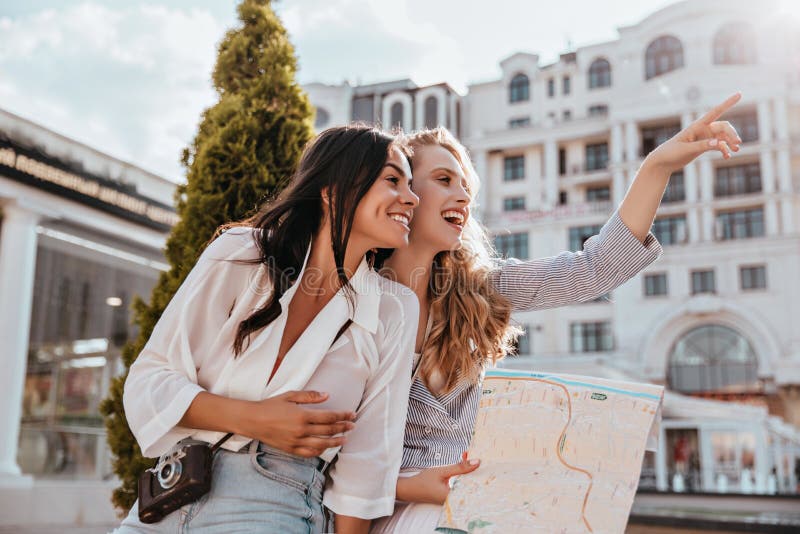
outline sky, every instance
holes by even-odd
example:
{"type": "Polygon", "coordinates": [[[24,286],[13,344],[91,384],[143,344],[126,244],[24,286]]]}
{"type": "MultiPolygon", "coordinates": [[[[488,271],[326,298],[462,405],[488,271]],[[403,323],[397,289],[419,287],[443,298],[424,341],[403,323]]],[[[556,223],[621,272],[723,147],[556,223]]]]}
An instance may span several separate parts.
{"type": "MultiPolygon", "coordinates": [[[[200,114],[218,100],[209,80],[218,45],[226,30],[236,25],[236,1],[228,0],[0,0],[0,107],[102,151],[174,181],[184,179],[178,156],[195,135],[200,114]]],[[[285,0],[272,3],[286,26],[299,59],[299,82],[366,83],[411,77],[418,85],[446,81],[463,93],[470,83],[499,78],[499,61],[518,51],[538,53],[545,64],[572,47],[617,39],[617,27],[635,24],[672,0],[560,0],[556,2],[539,0],[285,0]]]]}

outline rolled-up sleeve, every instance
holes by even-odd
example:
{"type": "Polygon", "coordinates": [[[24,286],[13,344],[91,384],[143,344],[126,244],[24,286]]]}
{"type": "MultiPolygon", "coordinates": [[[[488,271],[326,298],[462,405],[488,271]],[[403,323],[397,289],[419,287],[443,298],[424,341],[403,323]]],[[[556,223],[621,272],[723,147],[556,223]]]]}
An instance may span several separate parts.
{"type": "Polygon", "coordinates": [[[377,345],[380,352],[380,364],[368,382],[358,410],[354,429],[348,435],[329,474],[328,482],[324,495],[324,504],[336,514],[369,519],[390,515],[393,511],[397,479],[400,467],[411,377],[412,357],[418,322],[419,307],[416,296],[405,294],[392,297],[397,303],[392,318],[382,318],[384,334],[377,345]]]}
{"type": "Polygon", "coordinates": [[[235,262],[252,239],[242,229],[230,230],[216,239],[203,253],[162,314],[145,346],[132,365],[125,383],[123,401],[127,421],[145,457],[156,457],[168,451],[173,444],[191,434],[192,429],[177,427],[179,422],[197,394],[205,390],[197,382],[197,370],[202,363],[202,348],[209,347],[220,333],[239,292],[245,288],[248,281],[245,273],[253,268],[235,262]]]}
{"type": "Polygon", "coordinates": [[[591,237],[585,242],[582,252],[563,252],[555,256],[526,261],[510,259],[500,264],[491,275],[495,287],[509,299],[515,311],[545,309],[594,299],[621,285],[654,261],[662,254],[662,247],[651,232],[642,243],[633,235],[615,211],[597,235],[591,237]]]}

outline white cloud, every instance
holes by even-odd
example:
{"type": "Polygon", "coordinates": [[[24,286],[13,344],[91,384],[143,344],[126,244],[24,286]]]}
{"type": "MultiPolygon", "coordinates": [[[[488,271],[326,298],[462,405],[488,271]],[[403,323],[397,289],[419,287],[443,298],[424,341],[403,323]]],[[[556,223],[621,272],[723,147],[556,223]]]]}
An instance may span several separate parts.
{"type": "Polygon", "coordinates": [[[376,0],[344,0],[333,2],[318,0],[301,0],[290,3],[281,3],[275,5],[299,53],[301,68],[299,76],[302,82],[319,81],[338,83],[344,78],[365,83],[405,77],[409,77],[422,84],[446,81],[457,83],[465,78],[466,61],[456,39],[437,30],[436,21],[427,20],[411,10],[408,3],[403,1],[388,2],[376,0]]]}
{"type": "Polygon", "coordinates": [[[210,85],[210,76],[216,56],[216,47],[225,30],[224,23],[202,9],[183,10],[151,5],[124,5],[112,8],[91,1],[4,19],[0,23],[0,106],[95,147],[172,179],[180,179],[182,172],[178,163],[180,151],[193,137],[201,111],[216,100],[210,85]]]}

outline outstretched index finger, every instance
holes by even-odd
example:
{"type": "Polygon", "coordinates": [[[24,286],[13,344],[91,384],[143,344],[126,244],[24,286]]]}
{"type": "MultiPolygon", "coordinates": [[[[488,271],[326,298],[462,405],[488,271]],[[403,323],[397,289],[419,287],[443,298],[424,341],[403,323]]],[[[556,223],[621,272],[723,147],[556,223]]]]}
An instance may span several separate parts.
{"type": "Polygon", "coordinates": [[[739,102],[742,96],[740,92],[737,92],[729,97],[724,101],[710,110],[701,117],[699,122],[701,122],[708,125],[720,118],[725,112],[739,102]]]}

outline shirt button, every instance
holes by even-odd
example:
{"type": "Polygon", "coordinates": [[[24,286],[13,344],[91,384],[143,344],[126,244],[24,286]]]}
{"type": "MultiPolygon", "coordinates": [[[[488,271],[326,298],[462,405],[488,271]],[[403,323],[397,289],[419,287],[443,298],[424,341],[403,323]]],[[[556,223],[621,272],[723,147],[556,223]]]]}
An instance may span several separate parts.
{"type": "Polygon", "coordinates": [[[441,459],[441,453],[438,453],[438,452],[434,454],[434,459],[438,460],[441,459]]]}
{"type": "Polygon", "coordinates": [[[431,427],[426,427],[425,426],[424,431],[426,434],[430,434],[432,430],[431,427]]]}
{"type": "Polygon", "coordinates": [[[452,428],[453,430],[457,430],[459,428],[458,424],[454,424],[456,423],[452,424],[452,428]]]}

